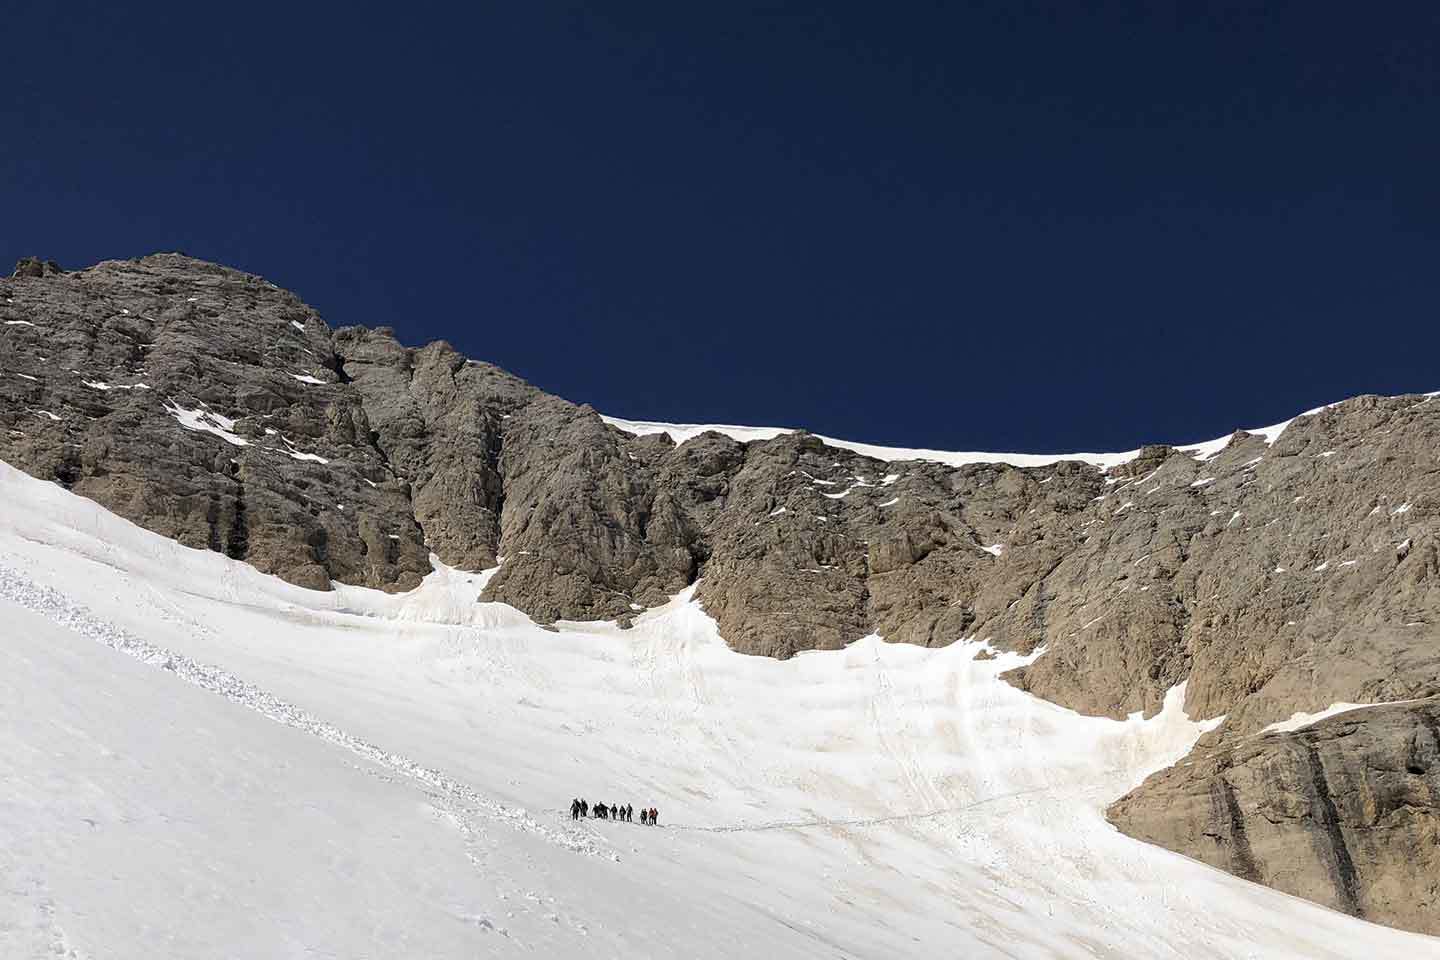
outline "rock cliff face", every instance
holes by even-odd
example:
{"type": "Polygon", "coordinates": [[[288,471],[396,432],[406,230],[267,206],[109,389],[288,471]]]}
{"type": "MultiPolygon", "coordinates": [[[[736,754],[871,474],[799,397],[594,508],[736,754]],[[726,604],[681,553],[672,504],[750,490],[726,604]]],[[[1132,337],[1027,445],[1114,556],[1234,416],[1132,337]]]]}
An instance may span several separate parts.
{"type": "MultiPolygon", "coordinates": [[[[537,619],[625,619],[699,580],[698,596],[737,651],[777,657],[842,646],[872,631],[894,641],[940,646],[968,636],[1043,657],[1007,678],[1024,689],[1088,714],[1154,713],[1168,689],[1185,680],[1190,715],[1228,718],[1196,751],[1238,751],[1235,770],[1283,766],[1306,734],[1246,740],[1268,724],[1337,703],[1440,697],[1440,458],[1440,398],[1362,397],[1199,451],[1152,446],[1107,471],[1077,461],[1025,468],[996,463],[881,462],[798,433],[747,444],[710,432],[677,446],[664,435],[637,437],[442,343],[409,349],[387,329],[330,328],[298,298],[257,277],[178,255],[159,255],[67,273],[53,263],[27,259],[0,287],[0,458],[191,546],[214,549],[304,586],[326,590],[333,581],[404,591],[430,570],[429,556],[472,570],[503,561],[484,598],[512,603],[537,619]]],[[[1267,844],[1313,844],[1314,817],[1253,824],[1250,857],[1209,856],[1205,828],[1162,827],[1183,787],[1179,768],[1151,780],[1116,807],[1121,828],[1239,873],[1348,909],[1319,859],[1279,868],[1267,844]]],[[[1427,899],[1403,894],[1405,830],[1368,830],[1349,850],[1356,912],[1412,926],[1427,899]]],[[[1414,732],[1369,710],[1352,722],[1376,755],[1408,751],[1414,732]]],[[[1216,771],[1204,783],[1230,782],[1242,827],[1265,815],[1249,781],[1216,771]]],[[[1298,765],[1272,788],[1294,804],[1312,803],[1298,765]]],[[[1405,810],[1434,819],[1434,794],[1416,790],[1405,810]]],[[[1340,770],[1349,758],[1317,744],[1324,771],[1340,770]]],[[[1334,789],[1370,781],[1363,770],[1334,789]]]]}
{"type": "Polygon", "coordinates": [[[1440,703],[1430,702],[1370,707],[1337,716],[1296,732],[1266,734],[1213,750],[1197,750],[1190,760],[1153,776],[1142,788],[1114,803],[1108,815],[1121,830],[1253,880],[1363,918],[1440,935],[1440,703]]]}

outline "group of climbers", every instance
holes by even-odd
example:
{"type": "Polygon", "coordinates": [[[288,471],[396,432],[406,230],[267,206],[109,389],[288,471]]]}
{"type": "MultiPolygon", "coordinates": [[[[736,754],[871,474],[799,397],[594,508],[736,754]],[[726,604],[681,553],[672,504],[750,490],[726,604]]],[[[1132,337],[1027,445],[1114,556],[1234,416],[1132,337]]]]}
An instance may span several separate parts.
{"type": "MultiPolygon", "coordinates": [[[[571,812],[572,820],[587,818],[616,820],[624,822],[633,822],[634,810],[632,804],[623,806],[603,803],[597,803],[593,807],[583,798],[572,799],[571,812]]],[[[641,824],[654,826],[658,824],[658,809],[651,807],[640,810],[641,824]]]]}

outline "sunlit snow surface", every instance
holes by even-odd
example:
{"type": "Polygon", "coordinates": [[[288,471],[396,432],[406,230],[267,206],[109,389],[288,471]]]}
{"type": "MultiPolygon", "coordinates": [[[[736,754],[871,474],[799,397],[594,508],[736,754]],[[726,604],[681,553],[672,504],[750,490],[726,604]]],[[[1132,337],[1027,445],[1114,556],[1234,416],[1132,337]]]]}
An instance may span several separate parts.
{"type": "MultiPolygon", "coordinates": [[[[890,447],[820,436],[829,445],[883,461],[924,460],[956,466],[975,463],[1005,463],[1017,466],[1042,466],[1065,460],[1078,460],[1106,468],[1127,462],[1135,457],[1139,450],[1117,453],[1031,454],[1017,453],[960,452],[890,447]]],[[[769,427],[750,427],[718,424],[676,424],[654,421],[636,421],[602,415],[604,421],[621,430],[638,436],[665,433],[678,445],[705,432],[716,432],[743,442],[767,440],[796,431],[789,428],[769,427]]]]}
{"type": "MultiPolygon", "coordinates": [[[[1107,470],[1133,460],[1139,453],[1139,449],[1115,453],[1082,453],[1046,454],[944,451],[892,447],[838,439],[816,435],[827,444],[879,460],[892,462],[909,460],[930,461],[955,466],[978,463],[1002,463],[1020,467],[1038,467],[1065,461],[1081,461],[1107,470]]],[[[756,427],[716,424],[678,424],[655,421],[630,420],[602,415],[603,420],[618,429],[638,436],[665,433],[678,445],[705,432],[716,432],[743,442],[772,439],[795,431],[789,428],[756,427]]],[[[1229,443],[1231,434],[1227,434],[1212,440],[1175,447],[1204,462],[1220,453],[1229,443]]],[[[1245,431],[1262,437],[1267,444],[1272,444],[1297,417],[1270,426],[1250,428],[1245,431]]],[[[1299,417],[1310,416],[1329,408],[1330,404],[1305,411],[1299,417]]]]}
{"type": "Polygon", "coordinates": [[[234,433],[235,420],[209,410],[203,404],[199,407],[192,409],[185,408],[173,400],[166,400],[163,405],[165,410],[184,428],[191,431],[211,434],[234,446],[248,446],[250,442],[234,433]]]}
{"type": "Polygon", "coordinates": [[[1400,704],[1418,702],[1414,700],[1402,700],[1370,704],[1336,702],[1316,713],[1298,712],[1286,720],[1273,723],[1263,728],[1259,733],[1280,732],[1292,732],[1303,729],[1329,717],[1380,706],[1393,706],[1400,704]]]}
{"type": "Polygon", "coordinates": [[[1178,689],[1151,721],[1087,719],[1006,686],[996,675],[1024,661],[1012,654],[977,662],[978,642],[931,650],[867,640],[781,662],[732,654],[688,594],[638,617],[632,631],[593,623],[543,631],[507,605],[475,603],[485,576],[438,568],[417,591],[396,596],[355,588],[313,593],[140,530],[86,501],[0,464],[0,705],[0,957],[793,957],[1413,957],[1440,953],[1437,941],[1358,922],[1120,836],[1103,821],[1104,804],[1186,751],[1203,727],[1184,718],[1178,689]],[[662,827],[570,821],[565,809],[573,796],[660,808],[662,827]]]}

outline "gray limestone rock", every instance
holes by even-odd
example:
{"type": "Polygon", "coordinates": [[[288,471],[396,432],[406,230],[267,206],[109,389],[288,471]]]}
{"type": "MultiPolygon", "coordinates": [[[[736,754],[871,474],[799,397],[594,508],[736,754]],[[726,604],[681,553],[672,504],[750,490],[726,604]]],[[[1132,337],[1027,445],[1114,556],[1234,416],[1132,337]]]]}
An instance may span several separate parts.
{"type": "Polygon", "coordinates": [[[53,480],[142,525],[195,548],[218,550],[304,586],[327,590],[331,579],[391,589],[411,588],[430,567],[410,506],[408,485],[387,468],[383,455],[370,441],[359,396],[335,382],[338,367],[324,323],[297,298],[256,277],[176,255],[158,255],[135,261],[112,261],[73,273],[23,271],[0,284],[4,357],[0,385],[0,458],[37,476],[53,480]]]}
{"type": "Polygon", "coordinates": [[[1429,934],[1440,934],[1440,703],[1433,701],[1368,708],[1333,717],[1295,732],[1263,734],[1215,749],[1198,751],[1183,763],[1156,774],[1110,807],[1108,817],[1124,832],[1244,877],[1360,917],[1429,934]]]}
{"type": "Polygon", "coordinates": [[[34,257],[26,257],[19,260],[12,275],[17,278],[24,277],[36,278],[60,274],[65,272],[54,260],[44,261],[34,257]]]}
{"type": "MultiPolygon", "coordinates": [[[[328,589],[332,581],[405,591],[440,562],[471,570],[501,564],[483,598],[508,602],[540,621],[605,618],[622,622],[691,585],[729,644],[741,653],[779,657],[842,646],[868,634],[929,647],[978,638],[999,649],[1045,653],[1006,678],[1020,688],[1091,715],[1154,714],[1169,689],[1184,680],[1188,713],[1226,719],[1198,750],[1227,749],[1272,722],[1339,702],[1372,702],[1440,696],[1440,399],[1361,397],[1298,418],[1276,437],[1236,432],[1218,453],[1152,445],[1108,472],[1076,461],[1040,467],[877,461],[798,432],[747,444],[710,432],[678,446],[662,435],[634,437],[606,424],[593,409],[555,397],[443,343],[407,348],[387,329],[332,329],[297,297],[257,277],[174,253],[68,271],[31,258],[0,282],[0,458],[192,548],[216,550],[308,588],[328,589]]],[[[1137,833],[1159,834],[1160,792],[1147,786],[1125,805],[1137,833]]],[[[1350,848],[1358,861],[1387,861],[1402,834],[1372,833],[1373,847],[1350,848]]],[[[1357,903],[1377,895],[1380,874],[1356,868],[1357,903]]],[[[1288,888],[1322,899],[1316,864],[1288,888]]],[[[1369,915],[1399,917],[1424,899],[1369,915]]],[[[1275,787],[1298,804],[1300,786],[1275,787]]]]}

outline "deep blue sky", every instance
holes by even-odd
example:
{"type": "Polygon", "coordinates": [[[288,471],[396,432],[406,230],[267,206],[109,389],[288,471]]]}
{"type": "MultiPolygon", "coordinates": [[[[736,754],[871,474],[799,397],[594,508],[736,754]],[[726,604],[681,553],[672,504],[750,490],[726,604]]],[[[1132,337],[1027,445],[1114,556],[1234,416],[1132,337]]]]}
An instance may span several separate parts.
{"type": "Polygon", "coordinates": [[[389,324],[410,344],[440,337],[567,397],[618,415],[673,420],[796,425],[852,439],[962,449],[1125,449],[1147,440],[1200,440],[1356,393],[1440,390],[1440,4],[1238,4],[812,3],[530,3],[446,5],[177,4],[165,14],[75,1],[28,5],[7,19],[0,84],[0,258],[37,254],[71,267],[174,248],[250,270],[297,291],[333,324],[389,324]]]}

